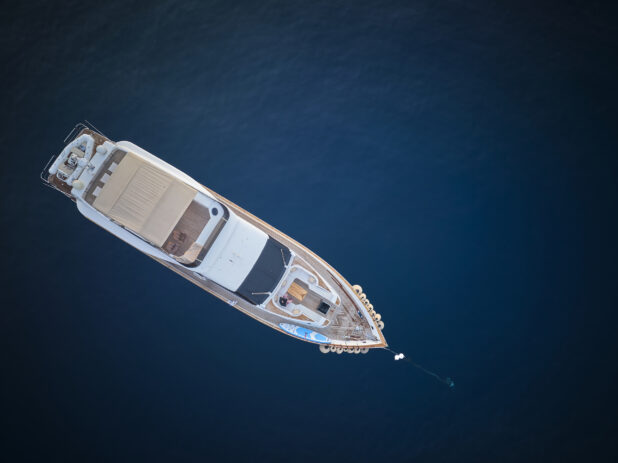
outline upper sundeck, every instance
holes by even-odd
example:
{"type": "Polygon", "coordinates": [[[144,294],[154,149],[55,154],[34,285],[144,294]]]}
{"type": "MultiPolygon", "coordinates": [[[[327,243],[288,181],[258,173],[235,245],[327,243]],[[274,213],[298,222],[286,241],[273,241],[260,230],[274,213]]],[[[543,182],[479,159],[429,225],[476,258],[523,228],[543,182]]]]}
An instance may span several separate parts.
{"type": "Polygon", "coordinates": [[[223,225],[228,215],[226,208],[218,202],[170,174],[156,164],[134,153],[116,148],[103,162],[98,171],[85,190],[83,197],[86,202],[119,225],[139,236],[185,265],[198,265],[201,261],[223,225]]]}

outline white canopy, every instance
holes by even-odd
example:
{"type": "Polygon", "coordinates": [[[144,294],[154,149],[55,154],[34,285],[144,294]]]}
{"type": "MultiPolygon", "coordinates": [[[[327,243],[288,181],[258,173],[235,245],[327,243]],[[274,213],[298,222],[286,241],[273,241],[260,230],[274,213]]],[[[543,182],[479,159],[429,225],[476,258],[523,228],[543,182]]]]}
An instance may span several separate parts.
{"type": "Polygon", "coordinates": [[[243,282],[257,261],[268,240],[268,235],[251,224],[231,213],[226,225],[208,253],[200,268],[205,276],[231,291],[236,291],[243,282]]]}

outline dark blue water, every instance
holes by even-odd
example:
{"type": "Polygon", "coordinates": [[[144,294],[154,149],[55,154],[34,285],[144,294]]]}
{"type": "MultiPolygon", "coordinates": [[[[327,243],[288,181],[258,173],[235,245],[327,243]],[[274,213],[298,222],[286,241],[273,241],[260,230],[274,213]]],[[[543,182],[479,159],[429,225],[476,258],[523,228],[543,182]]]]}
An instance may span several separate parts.
{"type": "Polygon", "coordinates": [[[437,461],[460,462],[533,461],[615,461],[617,275],[616,22],[601,3],[471,2],[431,2],[73,2],[60,7],[48,2],[24,2],[4,8],[0,38],[2,54],[2,310],[2,452],[4,461],[437,461]],[[317,348],[272,331],[215,299],[82,218],[70,201],[39,184],[38,173],[50,156],[60,151],[64,134],[83,118],[91,121],[113,139],[134,141],[318,252],[352,283],[360,283],[385,321],[387,341],[421,364],[456,379],[454,391],[378,350],[364,356],[321,355],[317,348]]]}

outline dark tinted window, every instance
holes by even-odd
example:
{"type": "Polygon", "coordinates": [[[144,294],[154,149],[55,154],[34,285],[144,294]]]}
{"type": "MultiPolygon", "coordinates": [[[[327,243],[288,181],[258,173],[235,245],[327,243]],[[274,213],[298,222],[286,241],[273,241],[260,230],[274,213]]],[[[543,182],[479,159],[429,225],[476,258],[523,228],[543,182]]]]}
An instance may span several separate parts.
{"type": "Polygon", "coordinates": [[[269,292],[273,291],[281,279],[285,271],[285,267],[289,262],[291,255],[289,249],[274,239],[269,237],[267,242],[255,265],[236,292],[236,293],[252,303],[258,305],[265,301],[269,292]]]}

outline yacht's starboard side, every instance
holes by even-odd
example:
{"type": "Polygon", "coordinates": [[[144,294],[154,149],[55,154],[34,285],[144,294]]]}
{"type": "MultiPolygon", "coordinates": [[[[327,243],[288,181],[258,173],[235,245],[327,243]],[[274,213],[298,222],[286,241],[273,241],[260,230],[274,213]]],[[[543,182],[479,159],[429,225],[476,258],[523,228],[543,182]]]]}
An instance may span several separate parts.
{"type": "Polygon", "coordinates": [[[384,324],[359,286],[352,286],[320,257],[289,237],[145,150],[127,141],[114,142],[91,128],[78,126],[77,134],[68,143],[59,155],[52,158],[41,175],[45,183],[72,199],[82,215],[132,246],[239,310],[266,325],[289,336],[319,345],[321,351],[365,353],[371,348],[387,347],[382,331],[384,324]]]}

